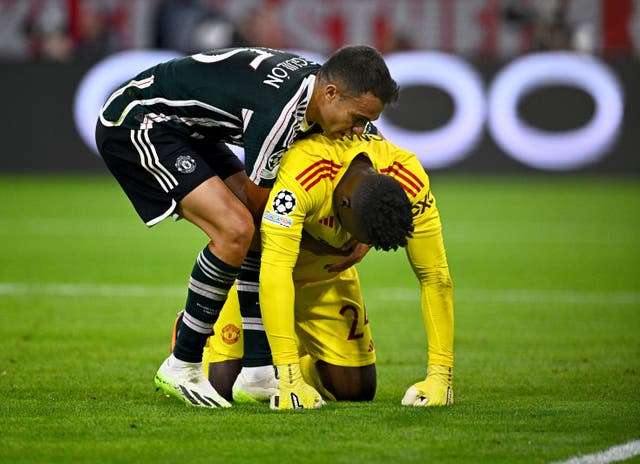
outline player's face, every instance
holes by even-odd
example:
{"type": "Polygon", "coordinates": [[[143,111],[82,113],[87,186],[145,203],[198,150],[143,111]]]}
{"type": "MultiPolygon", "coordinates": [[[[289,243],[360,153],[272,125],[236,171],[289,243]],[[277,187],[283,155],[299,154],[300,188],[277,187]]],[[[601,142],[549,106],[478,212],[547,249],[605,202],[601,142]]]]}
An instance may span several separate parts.
{"type": "Polygon", "coordinates": [[[361,230],[353,212],[353,209],[349,206],[340,205],[336,208],[335,212],[338,220],[347,231],[351,234],[353,238],[363,243],[367,243],[367,238],[361,230]]]}
{"type": "Polygon", "coordinates": [[[366,93],[356,97],[342,96],[337,88],[334,94],[326,94],[320,112],[321,120],[317,121],[323,129],[324,134],[329,138],[333,139],[337,139],[347,135],[358,134],[362,134],[368,122],[378,119],[384,107],[381,101],[371,93],[366,93]]]}
{"type": "Polygon", "coordinates": [[[352,200],[353,194],[364,177],[372,174],[376,174],[368,157],[364,153],[357,156],[351,163],[343,177],[334,190],[332,198],[335,216],[347,232],[348,231],[354,238],[363,243],[368,243],[366,235],[363,233],[352,207],[352,200]]]}

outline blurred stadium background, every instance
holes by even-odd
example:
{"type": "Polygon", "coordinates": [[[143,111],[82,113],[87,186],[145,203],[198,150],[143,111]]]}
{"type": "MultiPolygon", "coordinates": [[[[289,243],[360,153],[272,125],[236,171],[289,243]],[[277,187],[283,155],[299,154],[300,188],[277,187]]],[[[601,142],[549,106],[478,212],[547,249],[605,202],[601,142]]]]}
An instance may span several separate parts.
{"type": "Polygon", "coordinates": [[[399,105],[386,111],[380,125],[387,137],[417,153],[430,171],[503,173],[576,172],[616,174],[640,174],[638,122],[640,118],[639,98],[640,0],[342,0],[81,0],[0,0],[0,96],[6,109],[1,113],[5,156],[0,158],[0,172],[105,171],[100,160],[93,153],[92,131],[97,107],[116,85],[142,68],[170,56],[218,47],[246,44],[300,50],[319,60],[346,43],[367,43],[375,46],[388,57],[392,72],[404,89],[399,105]]]}
{"type": "Polygon", "coordinates": [[[453,462],[551,462],[627,443],[639,463],[640,385],[640,242],[636,236],[640,222],[640,0],[0,0],[0,127],[2,138],[0,169],[0,462],[212,462],[212,456],[231,462],[283,462],[283,450],[308,462],[453,462]],[[370,253],[359,267],[378,350],[379,388],[374,404],[330,404],[327,414],[302,414],[287,422],[262,406],[241,405],[228,412],[198,414],[153,393],[152,376],[167,351],[169,328],[184,299],[183,283],[203,242],[202,234],[182,221],[146,230],[93,149],[92,133],[99,107],[113,88],[140,70],[169,57],[235,44],[295,49],[320,61],[343,44],[368,43],[382,51],[402,89],[400,104],[387,110],[377,124],[389,139],[417,153],[430,173],[442,215],[449,259],[456,287],[456,406],[446,410],[399,410],[403,390],[423,374],[424,338],[414,278],[403,254],[370,253]]]}

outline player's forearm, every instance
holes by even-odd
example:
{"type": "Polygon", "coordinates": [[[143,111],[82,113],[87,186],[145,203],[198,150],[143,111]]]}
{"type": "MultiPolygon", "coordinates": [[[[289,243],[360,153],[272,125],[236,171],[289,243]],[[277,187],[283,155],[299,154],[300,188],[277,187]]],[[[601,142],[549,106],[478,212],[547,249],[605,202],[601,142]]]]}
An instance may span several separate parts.
{"type": "Polygon", "coordinates": [[[277,267],[263,261],[261,266],[260,281],[260,297],[263,322],[271,350],[274,364],[287,364],[298,363],[299,359],[295,331],[295,316],[294,312],[295,292],[291,269],[285,269],[277,267]]]}
{"type": "Polygon", "coordinates": [[[414,218],[415,229],[413,238],[408,241],[407,253],[414,272],[420,283],[421,293],[421,309],[428,340],[428,364],[453,367],[453,357],[454,319],[453,288],[446,257],[438,212],[433,204],[424,213],[414,218]]]}
{"type": "Polygon", "coordinates": [[[421,309],[428,341],[428,364],[435,364],[449,367],[453,367],[454,322],[453,291],[448,269],[437,268],[428,272],[431,278],[421,284],[421,309]]]}

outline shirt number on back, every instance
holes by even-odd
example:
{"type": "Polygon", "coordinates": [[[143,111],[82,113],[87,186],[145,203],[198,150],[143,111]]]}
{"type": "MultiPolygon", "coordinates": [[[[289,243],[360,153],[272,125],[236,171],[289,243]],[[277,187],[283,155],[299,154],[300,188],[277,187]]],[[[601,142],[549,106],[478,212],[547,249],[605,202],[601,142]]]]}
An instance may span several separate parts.
{"type": "Polygon", "coordinates": [[[244,52],[246,51],[255,53],[258,55],[248,64],[252,69],[256,70],[263,61],[274,55],[264,50],[252,48],[237,48],[225,53],[217,54],[203,54],[203,53],[192,55],[193,59],[199,62],[206,63],[213,63],[223,61],[233,56],[238,53],[244,52]]]}

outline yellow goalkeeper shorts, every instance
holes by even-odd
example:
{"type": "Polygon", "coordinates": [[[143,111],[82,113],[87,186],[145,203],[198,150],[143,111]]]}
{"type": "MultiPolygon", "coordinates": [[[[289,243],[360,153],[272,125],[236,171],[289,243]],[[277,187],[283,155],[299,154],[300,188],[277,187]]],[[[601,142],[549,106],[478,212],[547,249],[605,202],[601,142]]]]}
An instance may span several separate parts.
{"type": "MultiPolygon", "coordinates": [[[[357,270],[353,267],[337,275],[328,274],[323,268],[324,260],[303,252],[298,262],[294,275],[296,289],[295,306],[296,331],[300,355],[308,354],[315,358],[337,366],[356,367],[372,364],[376,359],[375,350],[367,314],[364,306],[357,270]]],[[[210,337],[204,351],[203,364],[241,358],[243,353],[242,334],[242,325],[237,293],[235,286],[230,291],[227,301],[214,328],[214,335],[210,337]]]]}

